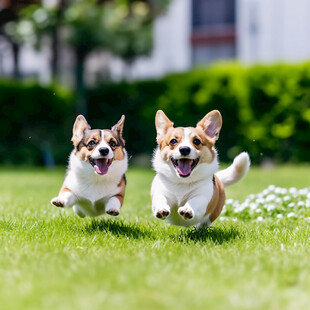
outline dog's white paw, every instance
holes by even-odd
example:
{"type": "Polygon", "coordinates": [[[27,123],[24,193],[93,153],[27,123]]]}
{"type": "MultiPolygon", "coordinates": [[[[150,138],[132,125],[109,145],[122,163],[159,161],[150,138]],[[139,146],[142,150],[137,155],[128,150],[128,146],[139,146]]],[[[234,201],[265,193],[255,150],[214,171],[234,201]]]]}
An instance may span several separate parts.
{"type": "Polygon", "coordinates": [[[194,216],[194,211],[189,207],[187,207],[183,206],[185,207],[180,207],[178,210],[179,215],[183,217],[186,220],[192,219],[194,216]]]}
{"type": "Polygon", "coordinates": [[[107,203],[105,208],[105,212],[110,215],[113,216],[118,216],[120,214],[120,210],[121,206],[120,202],[116,197],[112,197],[107,203]]]}
{"type": "Polygon", "coordinates": [[[170,212],[169,210],[165,209],[159,209],[155,211],[155,216],[160,219],[164,220],[165,219],[169,216],[170,212]]]}
{"type": "Polygon", "coordinates": [[[66,205],[66,201],[63,199],[59,197],[55,197],[51,200],[51,204],[57,207],[59,207],[64,208],[66,205]]]}
{"type": "Polygon", "coordinates": [[[106,213],[112,216],[118,216],[120,214],[120,210],[116,209],[108,209],[110,210],[106,210],[106,213]]]}

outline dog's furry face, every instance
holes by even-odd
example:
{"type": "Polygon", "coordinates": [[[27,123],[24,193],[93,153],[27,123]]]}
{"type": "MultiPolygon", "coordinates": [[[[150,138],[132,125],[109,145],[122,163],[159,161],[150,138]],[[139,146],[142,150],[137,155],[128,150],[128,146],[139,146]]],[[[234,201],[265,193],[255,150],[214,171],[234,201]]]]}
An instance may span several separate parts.
{"type": "Polygon", "coordinates": [[[156,115],[155,123],[157,132],[157,141],[162,159],[169,165],[174,168],[178,176],[184,178],[188,177],[196,167],[203,163],[211,164],[216,156],[214,145],[219,135],[222,124],[222,120],[220,112],[215,110],[207,114],[202,120],[197,123],[196,127],[180,127],[174,128],[172,123],[164,113],[163,111],[159,110],[156,115]]]}
{"type": "Polygon", "coordinates": [[[75,148],[75,155],[82,161],[88,162],[94,169],[94,172],[100,175],[107,174],[110,166],[114,160],[121,160],[125,158],[124,148],[125,142],[122,136],[124,121],[125,117],[123,115],[117,124],[113,126],[111,130],[107,129],[102,130],[98,129],[92,130],[86,120],[82,115],[79,115],[74,123],[72,141],[75,148]]]}

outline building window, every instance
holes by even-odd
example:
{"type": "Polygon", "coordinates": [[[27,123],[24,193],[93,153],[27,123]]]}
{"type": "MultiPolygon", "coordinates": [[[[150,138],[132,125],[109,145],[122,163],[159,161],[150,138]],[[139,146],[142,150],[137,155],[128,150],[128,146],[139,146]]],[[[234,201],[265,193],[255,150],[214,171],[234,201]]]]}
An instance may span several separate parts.
{"type": "Polygon", "coordinates": [[[191,36],[193,64],[209,63],[217,60],[234,58],[236,53],[235,42],[236,42],[235,21],[235,0],[192,0],[192,36],[191,36]]]}

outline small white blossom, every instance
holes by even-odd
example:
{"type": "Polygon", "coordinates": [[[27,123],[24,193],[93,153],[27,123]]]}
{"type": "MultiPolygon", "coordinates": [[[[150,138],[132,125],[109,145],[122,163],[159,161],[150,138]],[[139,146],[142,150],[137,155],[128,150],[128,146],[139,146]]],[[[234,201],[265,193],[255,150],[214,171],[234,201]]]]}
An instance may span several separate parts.
{"type": "Polygon", "coordinates": [[[257,210],[256,208],[256,213],[261,213],[262,211],[259,207],[257,210]]]}
{"type": "Polygon", "coordinates": [[[259,216],[259,218],[258,216],[256,220],[260,222],[261,222],[263,221],[263,217],[259,216]]]}
{"type": "Polygon", "coordinates": [[[277,197],[273,194],[271,194],[266,197],[266,202],[274,201],[273,200],[277,197]]]}
{"type": "Polygon", "coordinates": [[[294,212],[290,212],[287,216],[288,218],[295,217],[296,216],[294,212]]]}
{"type": "Polygon", "coordinates": [[[281,214],[277,214],[277,218],[280,219],[284,218],[283,217],[283,215],[281,214]]]}
{"type": "Polygon", "coordinates": [[[297,205],[297,206],[301,207],[299,206],[305,206],[305,203],[303,201],[299,201],[297,205]]]}
{"type": "Polygon", "coordinates": [[[300,189],[298,192],[299,195],[307,195],[308,191],[305,187],[304,189],[300,189]]]}
{"type": "Polygon", "coordinates": [[[293,208],[295,205],[296,204],[292,202],[288,204],[288,207],[293,208]]]}
{"type": "Polygon", "coordinates": [[[273,204],[269,204],[268,206],[267,204],[267,211],[270,211],[275,209],[277,207],[273,204]]]}
{"type": "Polygon", "coordinates": [[[279,197],[278,196],[275,200],[275,201],[277,204],[281,204],[282,203],[282,199],[279,197]]]}
{"type": "Polygon", "coordinates": [[[282,199],[285,201],[285,202],[291,200],[291,197],[287,195],[282,199]]]}

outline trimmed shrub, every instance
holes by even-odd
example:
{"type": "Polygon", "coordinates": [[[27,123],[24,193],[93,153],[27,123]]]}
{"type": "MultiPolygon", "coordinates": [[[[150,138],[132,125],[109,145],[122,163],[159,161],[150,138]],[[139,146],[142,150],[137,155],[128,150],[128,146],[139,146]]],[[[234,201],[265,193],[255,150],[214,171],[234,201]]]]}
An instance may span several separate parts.
{"type": "Polygon", "coordinates": [[[0,126],[0,162],[6,164],[12,164],[16,165],[20,164],[43,165],[41,164],[51,165],[55,163],[65,163],[70,148],[65,141],[70,137],[72,122],[73,99],[71,95],[56,87],[46,88],[40,86],[36,84],[24,84],[13,81],[0,81],[0,113],[1,117],[0,126]]]}
{"type": "MultiPolygon", "coordinates": [[[[223,63],[207,68],[196,69],[186,73],[169,75],[159,80],[141,81],[130,83],[107,83],[87,91],[88,105],[88,119],[93,128],[109,128],[117,122],[122,114],[126,115],[124,135],[127,142],[126,147],[130,155],[143,154],[150,154],[156,145],[154,118],[157,110],[162,109],[177,126],[193,126],[207,113],[213,109],[219,109],[223,117],[223,126],[217,146],[221,161],[230,161],[241,151],[248,151],[253,163],[259,163],[268,157],[278,162],[296,161],[308,161],[308,152],[310,145],[310,63],[291,65],[280,64],[271,66],[255,66],[246,68],[234,63],[223,63]]],[[[46,88],[37,85],[0,81],[0,110],[1,116],[0,129],[2,134],[0,138],[0,163],[44,164],[49,162],[52,154],[57,164],[64,164],[72,147],[70,141],[73,123],[76,116],[73,95],[52,87],[46,88]]]]}

